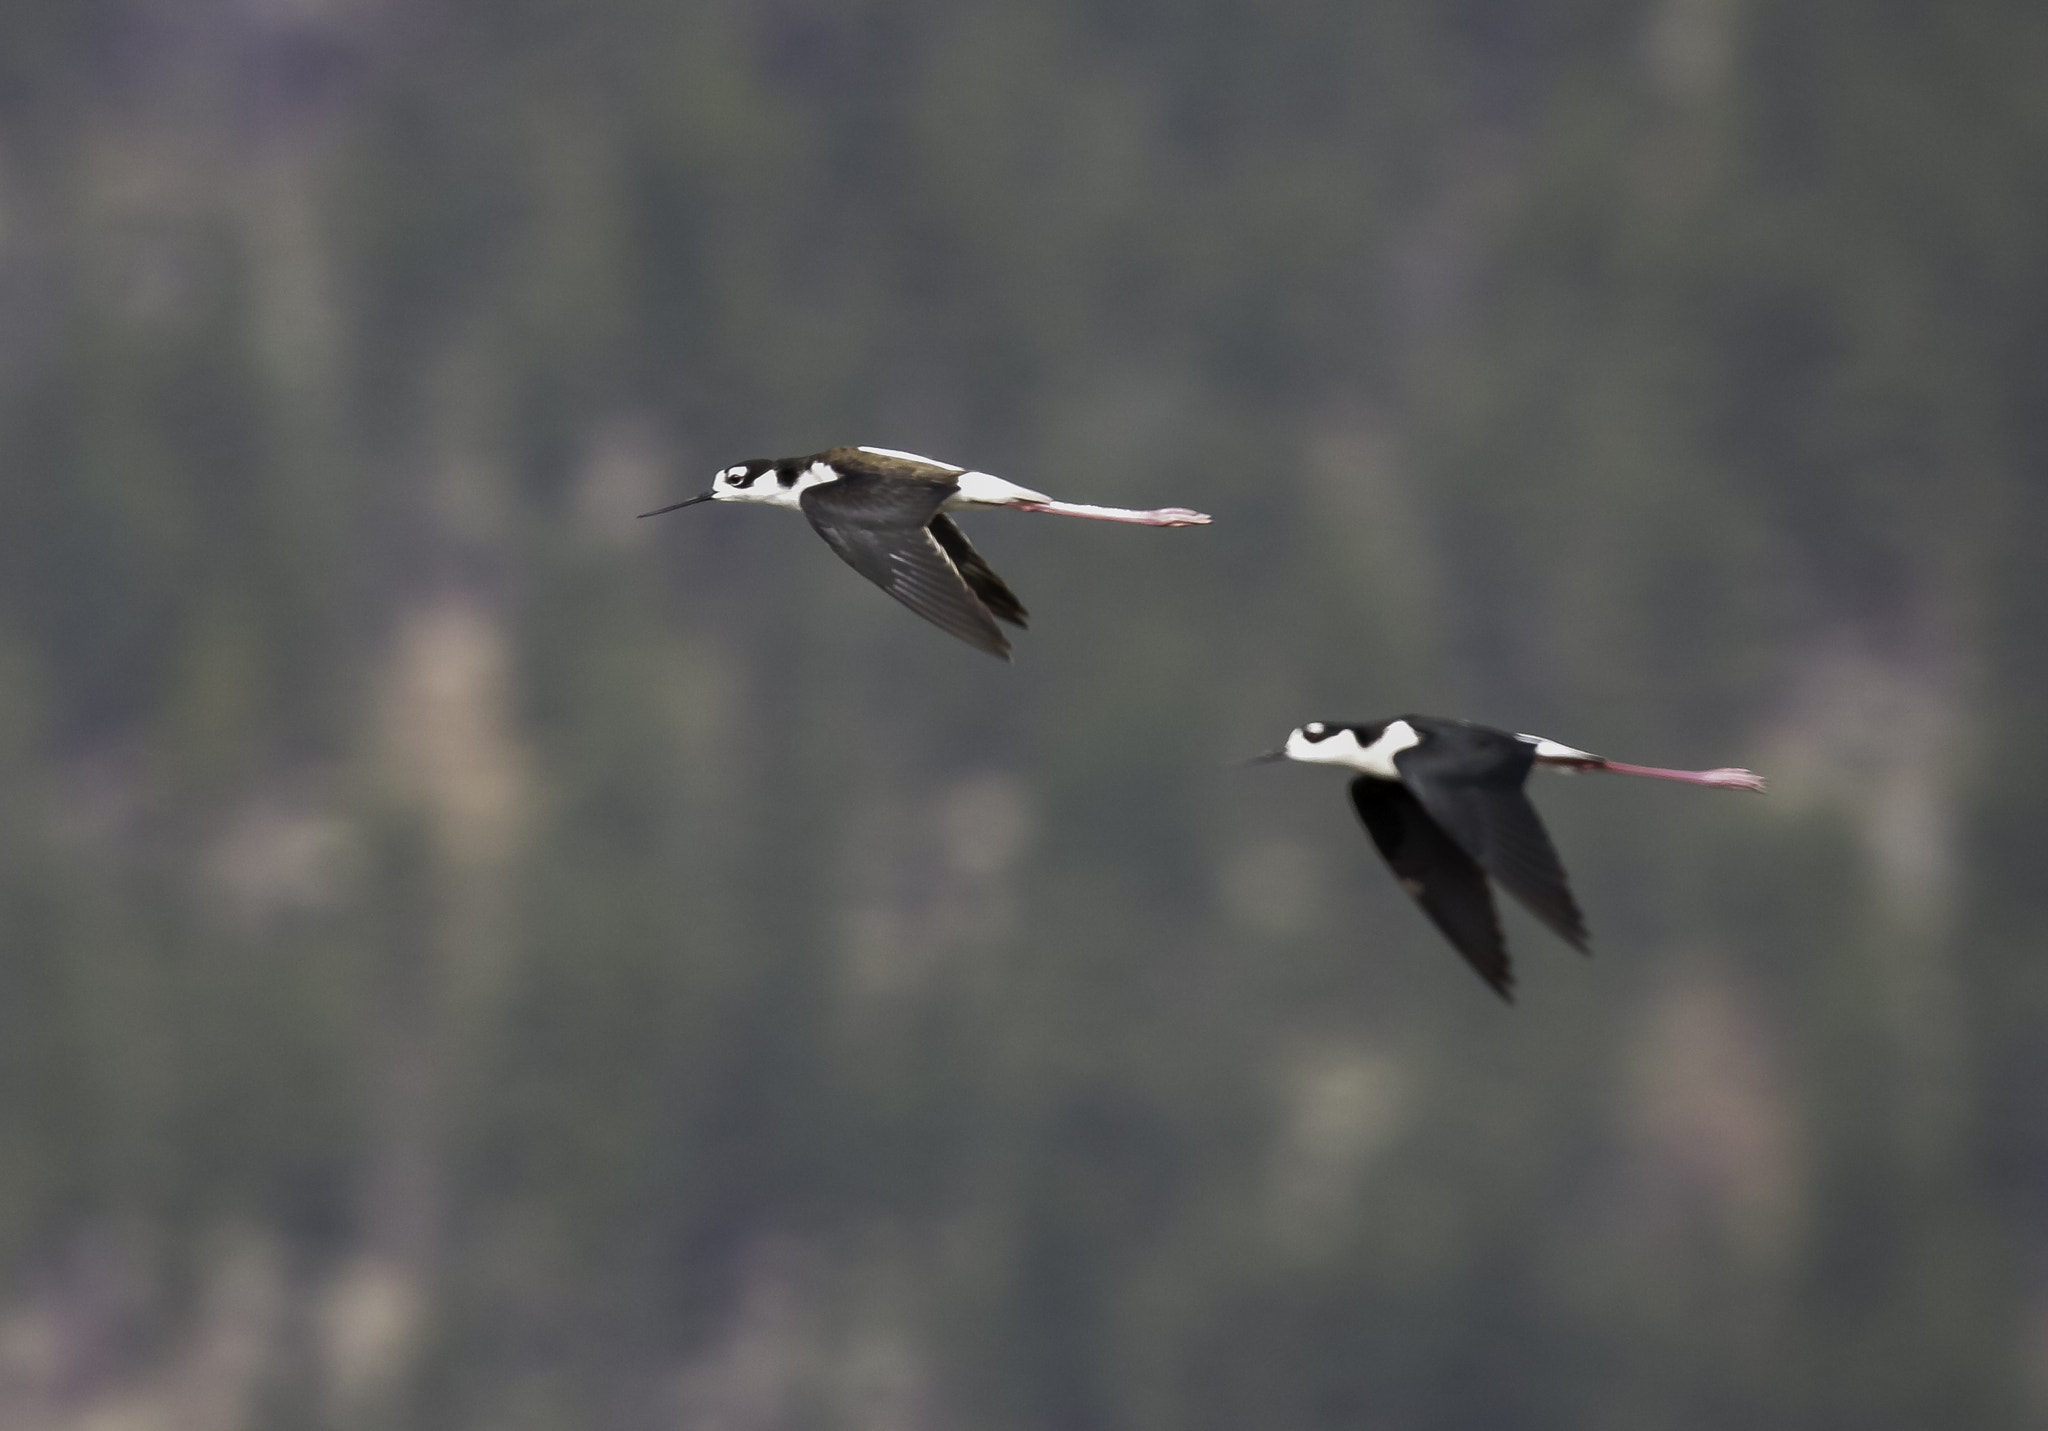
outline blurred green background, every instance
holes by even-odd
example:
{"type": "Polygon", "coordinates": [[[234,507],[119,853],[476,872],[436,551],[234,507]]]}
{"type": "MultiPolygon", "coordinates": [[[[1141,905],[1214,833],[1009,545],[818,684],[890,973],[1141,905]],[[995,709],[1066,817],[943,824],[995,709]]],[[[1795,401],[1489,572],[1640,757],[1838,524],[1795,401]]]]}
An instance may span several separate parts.
{"type": "Polygon", "coordinates": [[[9,0],[0,21],[0,1417],[8,1431],[269,1428],[1136,1431],[1170,1428],[1998,1428],[2048,1425],[2048,489],[2048,13],[2033,3],[1508,0],[9,0]],[[1379,866],[1328,772],[1229,767],[1302,720],[1454,713],[1648,763],[1764,769],[1768,799],[1597,777],[1535,785],[1596,933],[1589,963],[1510,910],[1522,1001],[1506,1009],[1452,956],[1379,866]],[[1035,614],[1010,668],[945,638],[862,582],[790,515],[712,507],[636,524],[728,462],[850,442],[924,450],[1078,501],[1203,507],[1213,527],[1163,532],[1003,516],[967,525],[1035,614]]]}

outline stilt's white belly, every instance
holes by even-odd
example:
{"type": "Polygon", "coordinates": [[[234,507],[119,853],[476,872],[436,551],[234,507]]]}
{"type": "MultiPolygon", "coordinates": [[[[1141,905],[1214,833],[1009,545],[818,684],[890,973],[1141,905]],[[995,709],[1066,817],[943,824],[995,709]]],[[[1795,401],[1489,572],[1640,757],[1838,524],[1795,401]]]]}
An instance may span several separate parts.
{"type": "Polygon", "coordinates": [[[960,489],[943,504],[942,510],[956,510],[969,507],[1001,507],[1020,500],[1038,502],[1051,501],[1045,495],[984,472],[970,470],[958,473],[954,479],[960,489]]]}

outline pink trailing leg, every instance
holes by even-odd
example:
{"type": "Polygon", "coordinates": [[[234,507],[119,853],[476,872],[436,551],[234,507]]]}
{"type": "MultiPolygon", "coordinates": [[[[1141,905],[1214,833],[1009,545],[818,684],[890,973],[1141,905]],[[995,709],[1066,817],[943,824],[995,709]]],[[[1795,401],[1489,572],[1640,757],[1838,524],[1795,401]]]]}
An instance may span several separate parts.
{"type": "Polygon", "coordinates": [[[1719,768],[1701,771],[1693,771],[1639,766],[1602,759],[1593,768],[1621,774],[1673,780],[1719,788],[1737,789],[1760,793],[1766,791],[1766,782],[1762,776],[1743,768],[1719,768]]]}
{"type": "Polygon", "coordinates": [[[1535,759],[1538,764],[1566,772],[1601,770],[1620,774],[1672,780],[1720,788],[1737,789],[1761,793],[1767,788],[1764,778],[1746,769],[1729,767],[1698,771],[1641,766],[1614,761],[1546,739],[1526,735],[1519,738],[1536,745],[1535,759]]]}
{"type": "Polygon", "coordinates": [[[1175,527],[1208,524],[1212,520],[1209,515],[1183,508],[1136,510],[1062,502],[1049,499],[1041,500],[1018,499],[1006,504],[1011,510],[1070,516],[1149,526],[1175,527]]]}

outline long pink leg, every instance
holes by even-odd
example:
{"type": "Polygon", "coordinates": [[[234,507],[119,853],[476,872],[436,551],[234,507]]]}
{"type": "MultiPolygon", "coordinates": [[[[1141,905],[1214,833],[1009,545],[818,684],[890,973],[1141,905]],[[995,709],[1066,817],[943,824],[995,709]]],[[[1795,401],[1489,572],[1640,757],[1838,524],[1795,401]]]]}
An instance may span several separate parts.
{"type": "Polygon", "coordinates": [[[1738,789],[1761,793],[1766,790],[1766,782],[1762,776],[1743,768],[1722,768],[1700,771],[1692,771],[1640,766],[1600,759],[1592,768],[1623,774],[1672,780],[1720,788],[1738,789]]]}
{"type": "Polygon", "coordinates": [[[1005,504],[1013,510],[1080,517],[1140,525],[1174,527],[1208,524],[1212,520],[1209,515],[1183,508],[1167,508],[1148,510],[1136,510],[1061,502],[1048,499],[1043,501],[1020,499],[1005,504]]]}

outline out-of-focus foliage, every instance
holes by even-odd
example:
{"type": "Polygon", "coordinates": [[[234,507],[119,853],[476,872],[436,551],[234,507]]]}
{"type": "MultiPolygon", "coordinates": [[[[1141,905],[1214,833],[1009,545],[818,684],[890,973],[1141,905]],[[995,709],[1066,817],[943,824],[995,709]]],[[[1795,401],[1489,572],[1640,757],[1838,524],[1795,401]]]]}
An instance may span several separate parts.
{"type": "Polygon", "coordinates": [[[0,1422],[13,1427],[1908,1428],[2039,1424],[2047,1288],[2048,888],[2036,869],[2048,810],[2048,497],[2048,19],[2034,5],[1424,0],[595,1],[11,0],[0,34],[0,1422]],[[1309,717],[1460,713],[1639,760],[1766,769],[1768,801],[1596,778],[1537,789],[1599,938],[1587,965],[1512,912],[1522,1007],[1499,1008],[1378,870],[1332,779],[1226,766],[1309,717]],[[635,523],[730,461],[855,441],[932,451],[1077,500],[1203,506],[1217,524],[1181,533],[994,518],[972,531],[1035,613],[1007,670],[914,621],[782,516],[724,508],[635,523]]]}

